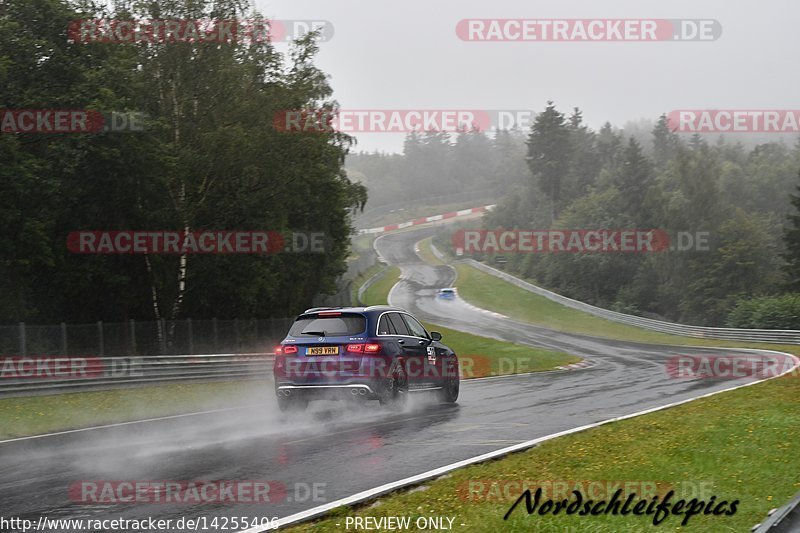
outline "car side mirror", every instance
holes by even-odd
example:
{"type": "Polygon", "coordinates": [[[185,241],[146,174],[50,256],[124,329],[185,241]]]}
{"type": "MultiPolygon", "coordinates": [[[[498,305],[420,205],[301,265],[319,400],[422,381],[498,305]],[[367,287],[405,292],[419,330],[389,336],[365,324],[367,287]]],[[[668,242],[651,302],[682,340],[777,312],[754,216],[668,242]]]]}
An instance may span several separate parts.
{"type": "Polygon", "coordinates": [[[440,341],[442,338],[442,334],[438,332],[430,332],[430,337],[432,341],[440,341]]]}

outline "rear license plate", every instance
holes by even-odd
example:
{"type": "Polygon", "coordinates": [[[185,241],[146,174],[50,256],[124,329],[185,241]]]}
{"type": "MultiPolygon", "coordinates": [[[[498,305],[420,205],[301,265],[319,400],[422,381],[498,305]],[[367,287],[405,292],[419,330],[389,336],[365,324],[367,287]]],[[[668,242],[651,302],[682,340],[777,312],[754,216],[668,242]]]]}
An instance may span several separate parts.
{"type": "Polygon", "coordinates": [[[306,355],[339,355],[339,346],[334,346],[332,347],[308,347],[306,351],[306,355]]]}

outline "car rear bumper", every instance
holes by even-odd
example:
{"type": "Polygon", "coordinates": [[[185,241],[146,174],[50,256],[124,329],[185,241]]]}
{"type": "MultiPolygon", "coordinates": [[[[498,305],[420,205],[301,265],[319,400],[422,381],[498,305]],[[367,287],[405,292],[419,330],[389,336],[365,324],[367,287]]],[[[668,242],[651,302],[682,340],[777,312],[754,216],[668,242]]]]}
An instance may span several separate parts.
{"type": "Polygon", "coordinates": [[[370,399],[377,398],[377,391],[375,385],[361,384],[312,384],[306,385],[276,384],[276,393],[278,396],[289,397],[300,395],[308,397],[346,397],[370,399]]]}

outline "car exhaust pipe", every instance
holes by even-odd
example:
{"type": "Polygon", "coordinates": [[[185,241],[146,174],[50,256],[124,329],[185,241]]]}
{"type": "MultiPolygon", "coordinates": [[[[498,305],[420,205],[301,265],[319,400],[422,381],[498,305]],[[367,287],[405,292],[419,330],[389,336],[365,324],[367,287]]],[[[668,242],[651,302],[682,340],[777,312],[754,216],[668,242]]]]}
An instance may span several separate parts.
{"type": "Polygon", "coordinates": [[[291,392],[287,390],[279,390],[278,393],[279,396],[286,397],[290,396],[291,392]]]}
{"type": "Polygon", "coordinates": [[[358,389],[351,389],[350,391],[352,396],[357,396],[359,393],[358,389]]]}
{"type": "Polygon", "coordinates": [[[360,389],[359,388],[358,393],[362,396],[366,395],[367,391],[364,389],[360,389]]]}

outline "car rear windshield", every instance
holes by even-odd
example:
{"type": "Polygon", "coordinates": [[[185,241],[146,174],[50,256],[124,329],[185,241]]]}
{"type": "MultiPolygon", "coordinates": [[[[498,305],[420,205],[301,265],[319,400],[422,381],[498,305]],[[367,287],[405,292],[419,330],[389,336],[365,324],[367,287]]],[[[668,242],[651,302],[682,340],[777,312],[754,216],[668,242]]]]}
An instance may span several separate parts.
{"type": "Polygon", "coordinates": [[[298,318],[290,328],[289,335],[293,337],[343,336],[350,336],[364,333],[366,329],[366,319],[363,315],[357,314],[343,314],[339,316],[327,316],[311,315],[298,318]]]}

